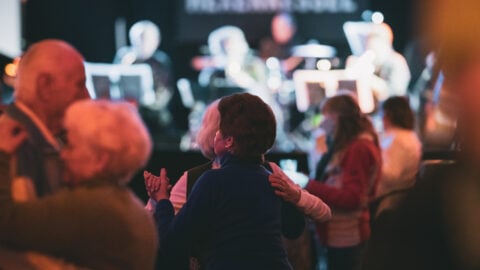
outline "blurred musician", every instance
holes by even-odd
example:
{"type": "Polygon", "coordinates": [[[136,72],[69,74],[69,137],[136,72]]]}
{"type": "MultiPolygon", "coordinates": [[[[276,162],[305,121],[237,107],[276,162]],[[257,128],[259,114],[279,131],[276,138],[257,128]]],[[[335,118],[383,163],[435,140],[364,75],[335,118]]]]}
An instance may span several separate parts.
{"type": "Polygon", "coordinates": [[[368,71],[374,74],[371,81],[372,89],[377,99],[382,101],[391,96],[405,96],[407,93],[407,88],[410,81],[410,73],[409,68],[405,59],[402,55],[394,50],[393,45],[393,34],[392,30],[388,24],[383,23],[374,25],[366,40],[365,52],[359,57],[350,56],[347,60],[346,67],[360,72],[364,72],[368,71]]]}
{"type": "Polygon", "coordinates": [[[292,71],[304,60],[300,57],[292,56],[292,51],[293,47],[301,43],[297,35],[297,27],[295,19],[290,13],[284,12],[280,12],[273,16],[271,23],[271,36],[263,38],[260,42],[259,49],[259,56],[266,61],[268,58],[274,57],[280,61],[280,67],[282,72],[287,78],[291,78],[292,71]]]}

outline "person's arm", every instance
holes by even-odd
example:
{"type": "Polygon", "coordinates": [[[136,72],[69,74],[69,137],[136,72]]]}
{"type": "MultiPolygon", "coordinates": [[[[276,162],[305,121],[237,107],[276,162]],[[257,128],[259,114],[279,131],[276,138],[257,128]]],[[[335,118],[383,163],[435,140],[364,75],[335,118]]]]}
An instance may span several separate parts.
{"type": "Polygon", "coordinates": [[[282,200],[282,220],[281,218],[282,224],[282,233],[286,238],[291,239],[295,239],[299,237],[305,229],[305,219],[303,213],[298,210],[295,205],[289,202],[282,200]]]}
{"type": "Polygon", "coordinates": [[[282,70],[285,72],[291,72],[301,64],[303,60],[303,58],[294,56],[291,56],[286,59],[282,61],[282,70]]]}
{"type": "Polygon", "coordinates": [[[270,166],[274,173],[269,176],[269,180],[271,184],[275,189],[275,193],[283,199],[292,203],[302,212],[308,217],[317,222],[321,222],[329,220],[331,217],[331,210],[329,206],[324,203],[321,199],[311,194],[294,183],[275,163],[269,162],[270,166]]]}
{"type": "MultiPolygon", "coordinates": [[[[212,184],[213,178],[209,178],[208,172],[199,178],[187,201],[175,217],[173,206],[167,196],[152,196],[158,201],[156,211],[154,216],[156,221],[160,239],[160,251],[162,254],[162,258],[169,257],[176,258],[185,254],[190,246],[190,243],[195,242],[196,238],[202,236],[212,227],[208,224],[212,219],[213,212],[212,193],[216,189],[212,184]]],[[[160,191],[165,190],[162,187],[166,185],[167,181],[163,180],[160,191]]]]}
{"type": "Polygon", "coordinates": [[[174,208],[175,215],[176,214],[177,214],[187,201],[187,185],[188,173],[186,170],[172,188],[170,195],[170,200],[174,208]]]}
{"type": "Polygon", "coordinates": [[[296,205],[304,214],[316,222],[324,222],[330,220],[332,215],[330,207],[326,204],[319,198],[309,193],[308,191],[301,189],[300,198],[296,205]]]}
{"type": "Polygon", "coordinates": [[[63,193],[52,195],[39,200],[32,201],[21,203],[15,203],[12,199],[11,193],[10,165],[10,156],[0,151],[0,242],[20,248],[41,251],[49,254],[53,254],[71,249],[72,244],[77,235],[74,228],[78,228],[85,222],[77,220],[79,213],[73,212],[63,202],[68,198],[63,193]]]}
{"type": "Polygon", "coordinates": [[[391,93],[393,95],[406,96],[408,87],[411,77],[410,71],[406,60],[400,53],[396,53],[392,55],[393,62],[392,65],[392,70],[390,74],[389,73],[388,83],[387,83],[391,93]]]}
{"type": "MultiPolygon", "coordinates": [[[[173,187],[170,193],[170,201],[174,208],[174,212],[176,215],[181,208],[182,208],[186,201],[187,185],[188,173],[186,170],[183,175],[179,179],[173,187]]],[[[147,202],[145,209],[151,213],[155,213],[156,205],[157,207],[157,202],[150,197],[147,202]]],[[[146,172],[144,176],[146,184],[148,185],[147,175],[150,174],[146,172]]],[[[151,197],[151,192],[147,186],[147,192],[151,197]]]]}
{"type": "Polygon", "coordinates": [[[348,147],[340,164],[342,172],[338,175],[332,177],[342,177],[342,187],[330,186],[318,181],[309,181],[306,188],[312,194],[319,197],[331,207],[340,209],[349,210],[357,209],[362,206],[368,203],[367,191],[369,188],[369,182],[373,172],[373,167],[381,165],[375,163],[377,162],[369,147],[363,141],[357,141],[348,147]]]}

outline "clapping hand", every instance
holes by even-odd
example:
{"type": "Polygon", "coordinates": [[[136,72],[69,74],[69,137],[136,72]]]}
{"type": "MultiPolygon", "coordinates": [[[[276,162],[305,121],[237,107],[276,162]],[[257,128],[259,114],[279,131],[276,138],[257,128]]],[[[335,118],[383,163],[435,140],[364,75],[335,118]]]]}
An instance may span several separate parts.
{"type": "Polygon", "coordinates": [[[166,169],[162,168],[160,172],[160,176],[156,176],[151,173],[147,171],[144,171],[144,177],[146,189],[149,197],[157,202],[163,199],[169,199],[169,195],[171,187],[169,179],[168,180],[166,169]]]}

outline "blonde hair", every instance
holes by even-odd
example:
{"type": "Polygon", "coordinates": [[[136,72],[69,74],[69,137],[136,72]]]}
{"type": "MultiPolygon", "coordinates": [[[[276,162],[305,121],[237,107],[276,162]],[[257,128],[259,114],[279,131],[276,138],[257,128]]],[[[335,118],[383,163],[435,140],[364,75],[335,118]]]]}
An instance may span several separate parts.
{"type": "Polygon", "coordinates": [[[137,170],[144,166],[148,160],[152,149],[152,142],[147,129],[140,117],[136,108],[126,102],[116,102],[104,100],[82,100],[75,103],[68,108],[64,121],[64,125],[68,132],[73,132],[77,133],[85,147],[87,147],[94,153],[107,153],[109,156],[109,161],[105,169],[100,173],[104,176],[112,177],[121,184],[126,184],[137,170]]]}
{"type": "Polygon", "coordinates": [[[214,100],[206,109],[202,120],[202,124],[197,134],[196,141],[201,151],[204,156],[210,159],[215,159],[214,147],[213,143],[216,131],[219,129],[220,121],[220,114],[218,110],[218,106],[219,100],[214,100]]]}

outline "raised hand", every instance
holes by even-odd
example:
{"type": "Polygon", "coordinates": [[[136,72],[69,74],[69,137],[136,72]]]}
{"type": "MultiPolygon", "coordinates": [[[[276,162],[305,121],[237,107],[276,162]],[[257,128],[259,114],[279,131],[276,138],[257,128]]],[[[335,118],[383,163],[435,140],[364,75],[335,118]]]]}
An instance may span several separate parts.
{"type": "Polygon", "coordinates": [[[158,190],[160,185],[159,177],[154,175],[148,171],[145,170],[144,173],[144,180],[145,186],[148,196],[152,198],[152,195],[154,191],[158,190]]]}
{"type": "Polygon", "coordinates": [[[169,194],[171,187],[169,179],[168,180],[166,169],[162,168],[160,172],[160,176],[156,176],[151,173],[147,171],[144,171],[144,177],[146,189],[149,196],[151,198],[157,202],[163,199],[169,199],[169,194]]]}

